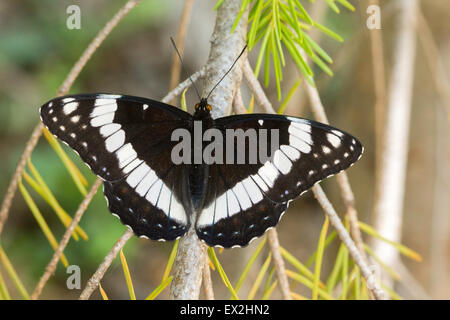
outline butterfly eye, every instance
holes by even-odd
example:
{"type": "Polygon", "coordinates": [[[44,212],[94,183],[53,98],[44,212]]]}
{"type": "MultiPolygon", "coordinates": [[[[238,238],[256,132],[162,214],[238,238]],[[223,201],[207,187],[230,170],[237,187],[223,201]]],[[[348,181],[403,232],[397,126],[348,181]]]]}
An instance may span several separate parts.
{"type": "Polygon", "coordinates": [[[211,111],[212,111],[212,106],[208,104],[207,107],[208,110],[211,111]]]}
{"type": "Polygon", "coordinates": [[[199,103],[195,104],[195,110],[197,110],[199,106],[199,103]]]}

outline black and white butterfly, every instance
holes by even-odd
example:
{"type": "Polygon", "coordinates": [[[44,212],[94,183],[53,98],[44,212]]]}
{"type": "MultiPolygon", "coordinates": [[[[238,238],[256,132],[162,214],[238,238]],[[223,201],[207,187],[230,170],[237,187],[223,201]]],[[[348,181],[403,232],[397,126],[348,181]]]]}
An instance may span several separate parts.
{"type": "Polygon", "coordinates": [[[55,98],[42,106],[40,111],[42,121],[53,134],[74,149],[95,174],[103,179],[104,191],[110,211],[119,217],[122,223],[130,227],[137,236],[158,240],[173,240],[184,235],[192,225],[201,239],[211,246],[233,247],[246,245],[253,239],[276,225],[292,200],[321,180],[349,167],[360,158],[363,148],[359,141],[351,135],[328,125],[305,119],[279,115],[261,114],[235,115],[214,119],[210,115],[211,107],[204,98],[196,106],[194,115],[160,102],[132,96],[105,94],[81,94],[55,98]],[[192,132],[195,121],[201,121],[203,130],[215,128],[224,133],[228,129],[279,129],[279,147],[265,163],[225,164],[174,164],[171,160],[171,150],[178,142],[170,139],[174,130],[182,128],[192,132]]]}

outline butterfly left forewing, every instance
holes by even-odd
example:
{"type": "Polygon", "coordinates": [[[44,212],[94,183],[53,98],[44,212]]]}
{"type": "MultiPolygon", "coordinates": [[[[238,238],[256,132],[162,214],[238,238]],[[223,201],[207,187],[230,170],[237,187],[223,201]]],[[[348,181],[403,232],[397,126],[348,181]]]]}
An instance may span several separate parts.
{"type": "Polygon", "coordinates": [[[50,132],[74,149],[95,174],[108,181],[113,181],[124,177],[137,162],[138,154],[142,155],[150,150],[154,152],[166,148],[173,130],[178,127],[186,127],[190,125],[191,115],[174,107],[155,101],[138,97],[106,94],[81,94],[55,98],[42,106],[40,110],[41,119],[50,132]]]}
{"type": "Polygon", "coordinates": [[[171,141],[171,133],[178,128],[188,129],[192,124],[192,116],[174,107],[155,101],[138,97],[103,94],[87,94],[61,97],[49,101],[41,107],[41,117],[48,130],[75,150],[92,170],[96,174],[104,180],[104,190],[110,211],[116,215],[138,235],[157,240],[172,240],[184,234],[190,225],[188,210],[182,203],[187,203],[187,184],[177,183],[189,171],[188,166],[183,164],[176,166],[172,163],[170,151],[176,142],[171,141]]]}

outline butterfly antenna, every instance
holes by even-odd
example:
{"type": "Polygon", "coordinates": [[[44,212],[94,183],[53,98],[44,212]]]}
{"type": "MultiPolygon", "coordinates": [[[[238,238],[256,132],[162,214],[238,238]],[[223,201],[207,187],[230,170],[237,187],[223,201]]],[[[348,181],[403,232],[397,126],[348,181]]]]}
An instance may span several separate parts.
{"type": "MultiPolygon", "coordinates": [[[[186,71],[184,64],[178,49],[175,43],[175,42],[171,36],[170,39],[175,50],[180,60],[183,71],[186,74],[188,74],[186,71]]],[[[190,75],[189,76],[189,78],[192,84],[195,89],[197,95],[199,99],[200,101],[201,99],[201,97],[199,93],[198,89],[195,84],[195,83],[192,79],[190,75]]]]}
{"type": "Polygon", "coordinates": [[[216,84],[211,90],[208,95],[207,94],[206,101],[210,96],[211,94],[215,89],[227,75],[233,68],[237,61],[238,61],[245,51],[247,47],[247,45],[245,45],[238,57],[235,60],[231,66],[228,70],[216,84]]]}

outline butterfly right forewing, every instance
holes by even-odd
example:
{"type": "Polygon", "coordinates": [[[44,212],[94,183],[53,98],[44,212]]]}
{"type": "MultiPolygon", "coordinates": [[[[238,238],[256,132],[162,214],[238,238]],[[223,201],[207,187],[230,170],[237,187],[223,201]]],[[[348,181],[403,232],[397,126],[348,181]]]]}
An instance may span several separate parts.
{"type": "Polygon", "coordinates": [[[259,114],[248,114],[215,119],[215,126],[224,132],[229,129],[246,131],[252,129],[257,133],[258,148],[252,151],[259,156],[260,146],[260,129],[267,130],[267,137],[271,137],[271,130],[277,130],[279,139],[271,158],[263,162],[249,163],[250,152],[248,139],[244,149],[238,149],[238,143],[234,143],[234,162],[230,164],[212,164],[209,169],[210,185],[205,195],[204,210],[198,217],[196,226],[198,235],[210,245],[218,245],[226,247],[245,246],[252,239],[262,234],[269,228],[276,225],[289,202],[313,186],[316,182],[347,168],[359,159],[362,153],[362,145],[352,136],[336,128],[310,120],[277,115],[259,114]],[[236,155],[245,153],[245,164],[238,164],[236,155]]]}

